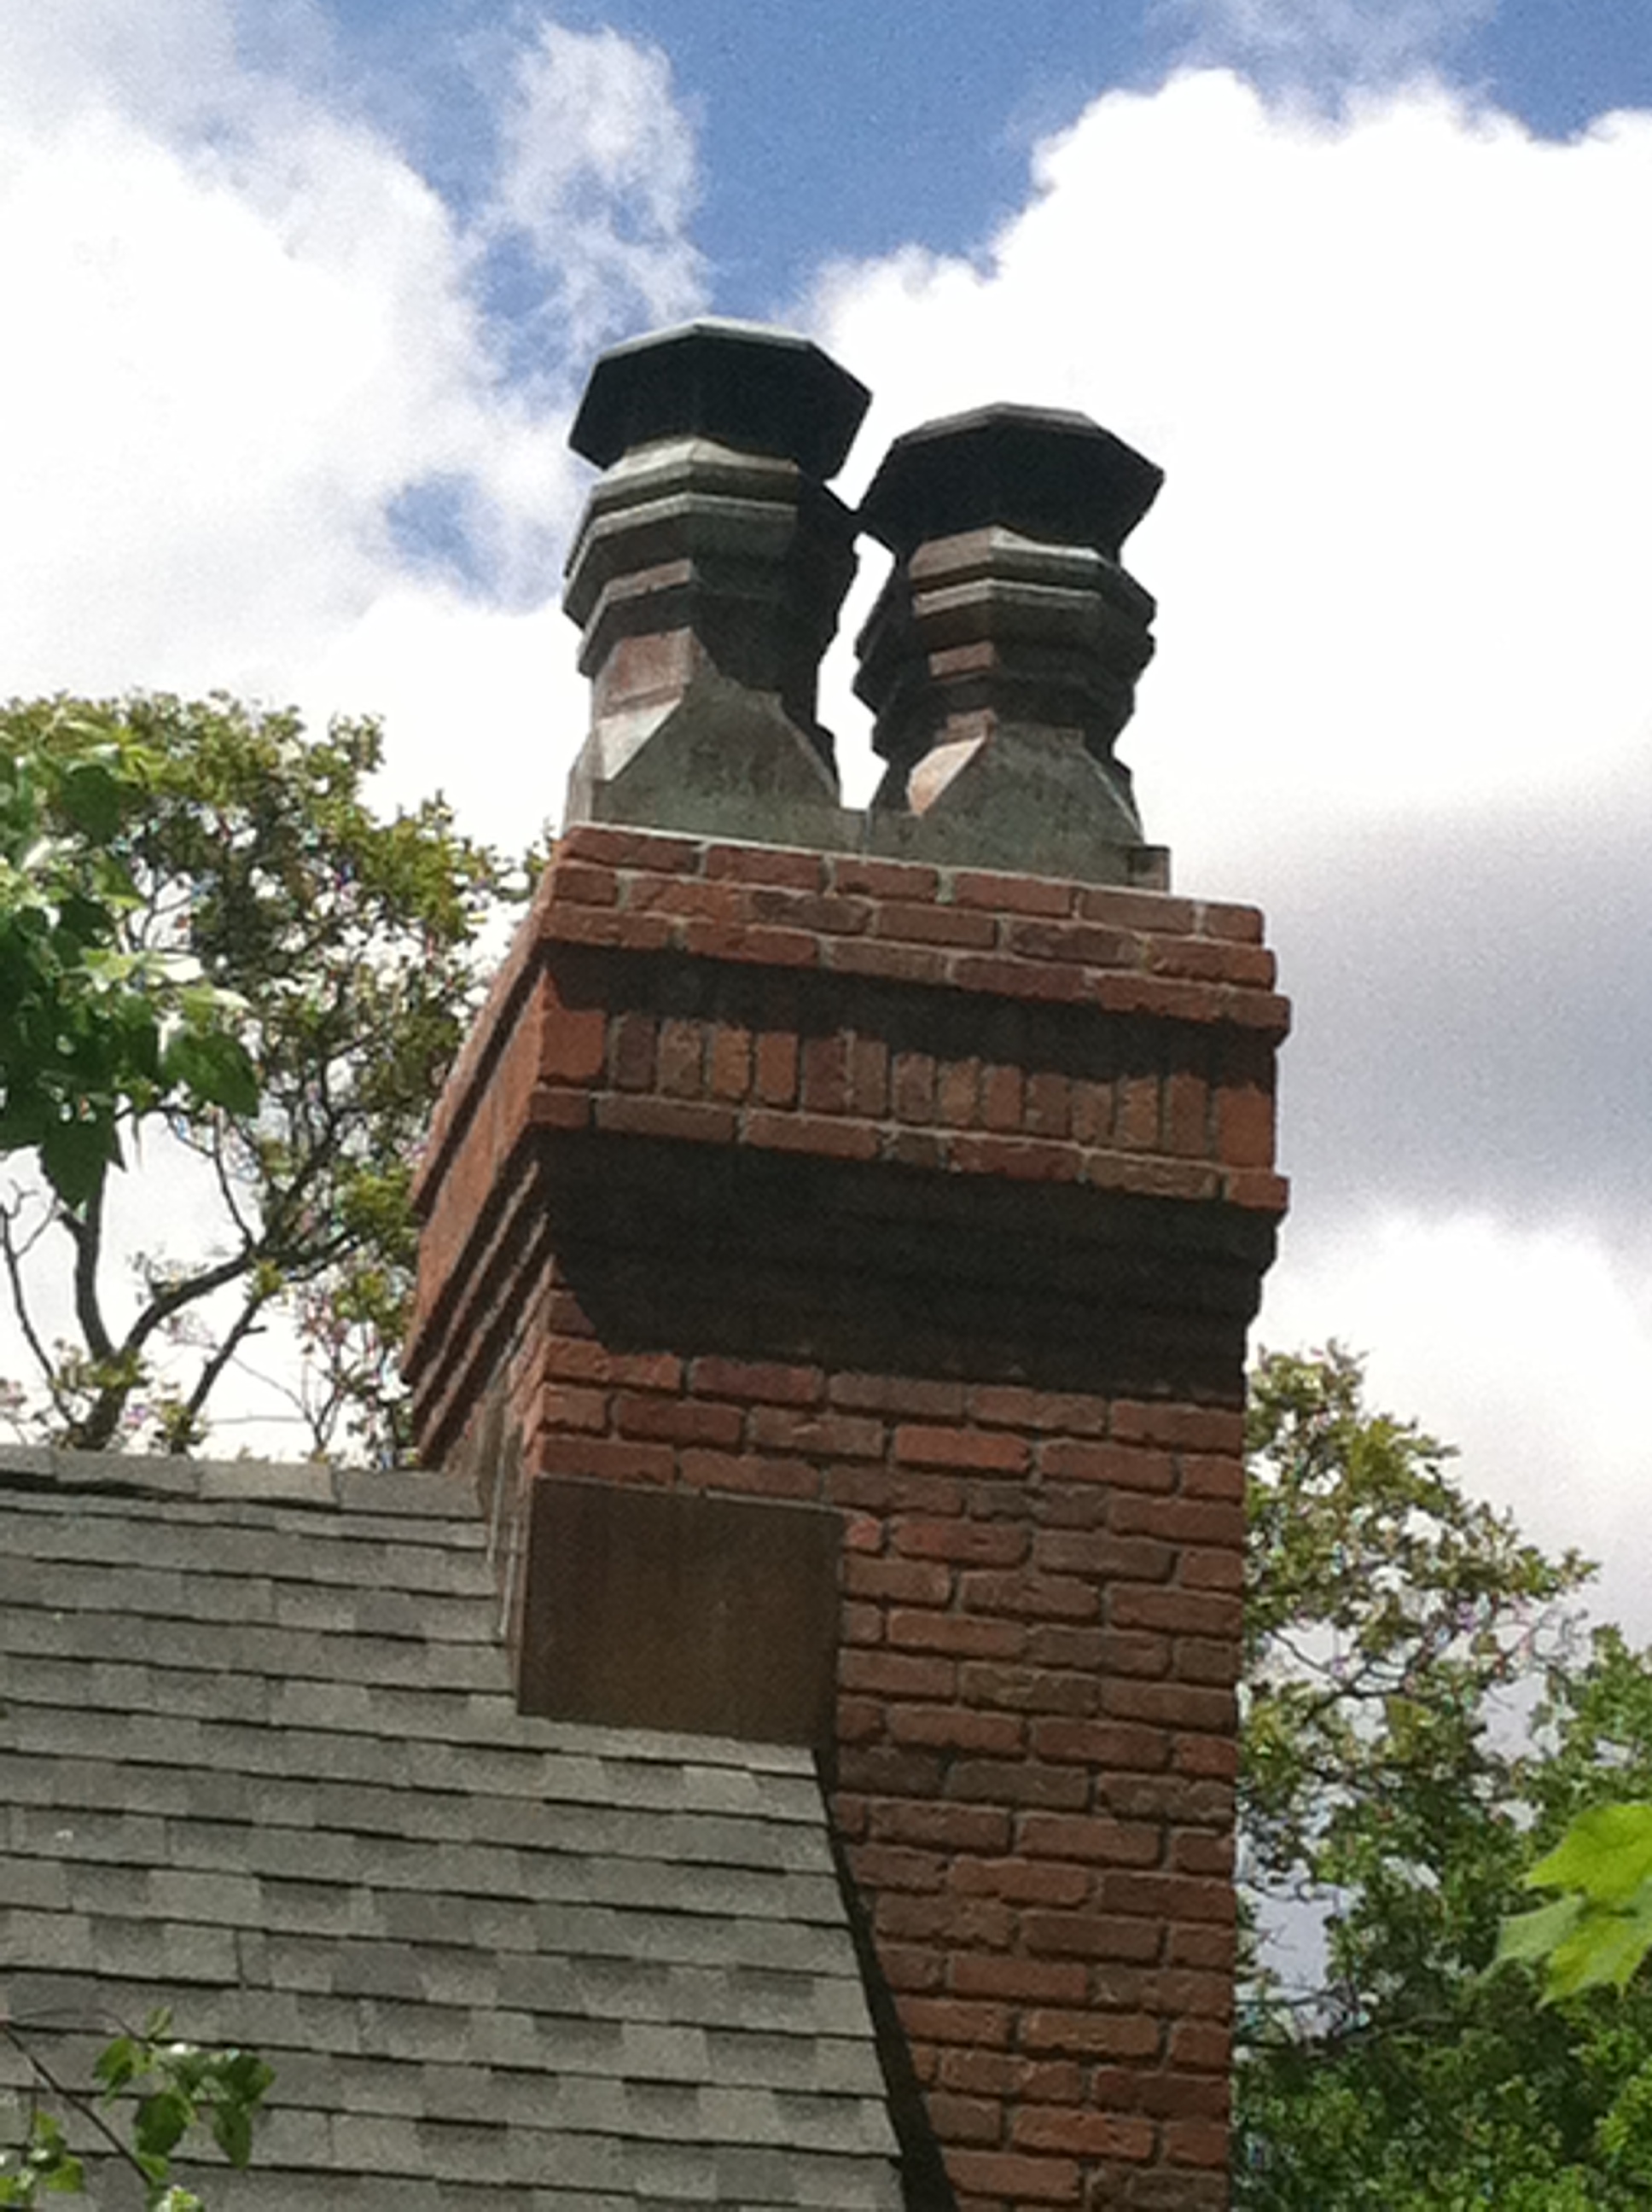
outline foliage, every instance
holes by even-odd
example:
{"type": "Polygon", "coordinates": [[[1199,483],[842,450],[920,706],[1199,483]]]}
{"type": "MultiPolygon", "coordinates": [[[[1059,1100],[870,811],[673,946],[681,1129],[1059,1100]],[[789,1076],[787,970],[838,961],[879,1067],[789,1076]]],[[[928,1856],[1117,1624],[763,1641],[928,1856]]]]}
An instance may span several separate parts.
{"type": "Polygon", "coordinates": [[[1600,1984],[1625,1989],[1652,1948],[1652,1802],[1600,1804],[1577,1815],[1558,1844],[1524,1876],[1526,1887],[1561,1890],[1560,1898],[1503,1923],[1497,1962],[1517,1961],[1543,1967],[1546,2002],[1600,1984]]]}
{"type": "Polygon", "coordinates": [[[1573,1554],[1550,1560],[1450,1480],[1446,1450],[1416,1427],[1366,1408],[1358,1364],[1334,1350],[1322,1359],[1266,1358],[1253,1386],[1241,1829],[1248,1939],[1242,1994],[1235,2203],[1278,2212],[1458,2212],[1493,2204],[1509,2212],[1643,2205],[1652,2192],[1652,1996],[1637,1984],[1622,2003],[1582,1986],[1545,2007],[1525,1966],[1488,1972],[1528,1867],[1591,1806],[1652,1790],[1652,1662],[1610,1629],[1585,1638],[1569,1606],[1591,1571],[1573,1554]]]}
{"type": "Polygon", "coordinates": [[[260,713],[229,700],[135,696],[120,702],[35,701],[0,710],[0,801],[9,806],[0,859],[0,962],[9,963],[0,1048],[0,1148],[36,1160],[45,1187],[0,1206],[0,1261],[45,1394],[37,1425],[57,1441],[93,1449],[138,1441],[186,1450],[204,1435],[207,1403],[228,1365],[282,1311],[307,1354],[299,1401],[313,1449],[390,1459],[403,1448],[392,1364],[415,1252],[408,1194],[413,1152],[474,1002],[474,943],[486,918],[523,878],[459,833],[439,799],[383,819],[364,789],[383,752],[376,724],[341,720],[318,739],[290,713],[260,713]],[[111,1172],[148,1144],[151,1158],[181,1146],[212,1189],[220,1224],[210,1249],[120,1254],[107,1219],[111,1172]],[[44,1267],[55,1251],[76,1321],[73,1338],[52,1344],[38,1319],[44,1267]],[[123,1264],[133,1268],[135,1296],[111,1287],[123,1264]]]}
{"type": "Polygon", "coordinates": [[[36,2090],[26,2142],[16,2154],[0,2154],[0,2207],[34,2207],[40,2194],[76,2194],[85,2187],[83,2160],[71,2149],[61,2120],[39,2100],[40,2091],[82,2118],[102,2140],[106,2153],[137,2175],[143,2185],[145,2212],[206,2212],[203,2197],[173,2179],[173,2156],[193,2130],[205,2128],[232,2166],[245,2167],[250,2160],[257,2110],[274,2078],[271,2069],[254,2053],[236,2049],[205,2049],[173,2039],[169,2012],[153,2013],[140,2033],[120,2033],[102,2051],[95,2063],[96,2091],[76,2091],[57,2075],[26,2033],[13,2022],[3,2022],[6,2038],[27,2062],[36,2090]],[[130,2142],[104,2116],[122,2102],[131,2103],[130,2142]]]}

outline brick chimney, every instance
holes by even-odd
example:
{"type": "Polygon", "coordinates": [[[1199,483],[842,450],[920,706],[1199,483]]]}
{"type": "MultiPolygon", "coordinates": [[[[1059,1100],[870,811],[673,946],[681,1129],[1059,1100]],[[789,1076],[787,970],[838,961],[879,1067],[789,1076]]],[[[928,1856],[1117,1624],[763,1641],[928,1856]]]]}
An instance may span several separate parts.
{"type": "Polygon", "coordinates": [[[1118,563],[1158,471],[1084,418],[999,408],[897,441],[862,516],[897,558],[861,649],[888,777],[865,818],[840,805],[813,676],[849,576],[851,522],[824,484],[852,437],[865,394],[811,345],[742,326],[699,325],[604,357],[574,435],[608,469],[568,568],[595,702],[563,836],[435,1116],[419,1182],[422,1273],[407,1362],[425,1454],[483,1486],[524,1705],[557,1715],[811,1742],[819,1753],[883,2024],[911,2206],[1213,2208],[1225,2204],[1244,1343],[1285,1198],[1272,1166],[1274,1057],[1287,1021],[1254,911],[1169,894],[1113,750],[1147,653],[1151,602],[1118,563]]]}

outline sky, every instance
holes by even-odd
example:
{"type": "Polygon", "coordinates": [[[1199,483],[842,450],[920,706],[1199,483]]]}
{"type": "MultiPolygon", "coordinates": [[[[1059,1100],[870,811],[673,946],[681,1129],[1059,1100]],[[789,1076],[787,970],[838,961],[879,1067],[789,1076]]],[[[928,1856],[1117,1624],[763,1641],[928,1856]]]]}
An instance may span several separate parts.
{"type": "MultiPolygon", "coordinates": [[[[1652,1364],[1652,20],[1635,0],[568,0],[507,9],[484,0],[0,0],[0,693],[216,688],[386,719],[391,798],[445,787],[469,830],[513,843],[556,809],[585,714],[558,574],[590,473],[565,451],[567,421],[596,351],[637,331],[705,311],[778,319],[811,332],[874,392],[841,489],[855,497],[893,434],[929,416],[994,398],[1082,407],[1165,466],[1168,485],[1127,558],[1159,601],[1159,651],[1122,749],[1181,889],[1262,904],[1298,1013],[1284,1064],[1281,1149],[1296,1194],[1258,1335],[1272,1346],[1341,1340],[1369,1352],[1374,1396],[1461,1446],[1463,1479],[1554,1548],[1575,1543],[1603,1560],[1600,1610],[1652,1637],[1652,1443],[1642,1404],[1652,1364]]],[[[841,640],[824,689],[851,796],[865,794],[871,759],[841,640]]],[[[878,580],[872,559],[845,615],[845,641],[878,580]]]]}

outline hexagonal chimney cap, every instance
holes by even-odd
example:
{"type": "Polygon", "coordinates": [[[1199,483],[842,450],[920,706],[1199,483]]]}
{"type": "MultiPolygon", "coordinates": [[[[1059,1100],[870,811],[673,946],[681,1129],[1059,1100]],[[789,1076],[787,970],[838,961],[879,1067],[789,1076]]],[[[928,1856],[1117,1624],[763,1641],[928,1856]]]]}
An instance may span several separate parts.
{"type": "Polygon", "coordinates": [[[995,524],[1045,541],[1093,546],[1117,561],[1124,540],[1148,511],[1163,481],[1163,471],[1081,412],[1005,404],[990,406],[923,424],[894,441],[861,504],[860,524],[901,557],[924,542],[995,524]]]}
{"type": "Polygon", "coordinates": [[[635,447],[665,438],[700,434],[740,450],[790,459],[808,475],[823,482],[841,467],[871,399],[868,389],[801,335],[756,324],[707,319],[627,341],[598,356],[568,437],[579,454],[604,468],[635,447]]]}

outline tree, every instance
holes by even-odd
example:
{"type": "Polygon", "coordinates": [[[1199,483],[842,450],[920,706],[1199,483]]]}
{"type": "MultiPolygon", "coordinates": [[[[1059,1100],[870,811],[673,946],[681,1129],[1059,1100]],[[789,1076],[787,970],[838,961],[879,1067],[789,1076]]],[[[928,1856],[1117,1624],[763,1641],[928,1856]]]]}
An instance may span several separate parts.
{"type": "Polygon", "coordinates": [[[40,2052],[28,2030],[0,2014],[0,2033],[25,2061],[34,2088],[25,2142],[15,2153],[0,2149],[0,2207],[34,2208],[41,2194],[80,2194],[85,2185],[84,2161],[72,2148],[58,2112],[76,2114],[107,2156],[136,2176],[143,2191],[146,2212],[205,2212],[204,2199],[173,2179],[173,2155],[194,2130],[205,2129],[232,2166],[245,2167],[250,2160],[258,2110],[275,2075],[258,2054],[236,2048],[207,2049],[175,2039],[168,2011],[152,2014],[141,2032],[119,2033],[105,2046],[95,2063],[96,2089],[82,2091],[59,2076],[40,2052]],[[129,2128],[125,2132],[106,2115],[122,2100],[130,2101],[129,2128]]]}
{"type": "Polygon", "coordinates": [[[290,1384],[318,1455],[347,1449],[382,1462],[404,1449],[393,1367],[416,1247],[408,1197],[413,1154],[475,1001],[477,933],[525,877],[457,830],[440,799],[381,818],[364,790],[383,750],[376,723],[343,720],[310,738],[294,713],[263,713],[228,700],[137,696],[113,702],[54,698],[0,708],[0,1148],[34,1166],[39,1180],[0,1202],[0,1261],[38,1381],[31,1417],[55,1440],[92,1449],[139,1442],[181,1451],[202,1440],[212,1395],[252,1339],[283,1313],[304,1354],[301,1379],[290,1384]],[[210,1190],[220,1224],[210,1249],[122,1252],[110,1226],[115,1170],[183,1155],[210,1190]],[[74,1319],[55,1341],[40,1314],[58,1282],[74,1319]]]}
{"type": "Polygon", "coordinates": [[[1414,1425],[1367,1410],[1358,1364],[1336,1351],[1321,1359],[1266,1358],[1254,1378],[1241,1813],[1242,1886],[1248,1932],[1240,2024],[1235,2202],[1277,2212],[1570,2211],[1645,2204],[1652,2188],[1652,1994],[1637,1984],[1624,2001],[1588,1988],[1545,2006],[1534,1976],[1517,1961],[1492,1972],[1502,1922],[1523,1904],[1527,1871],[1589,1806],[1652,1792],[1652,1661],[1610,1628],[1584,1636],[1572,1603],[1592,1571],[1573,1553],[1550,1560],[1450,1480],[1446,1450],[1414,1425]]]}

